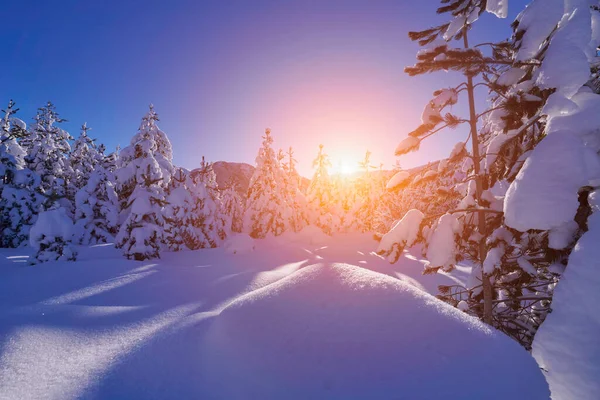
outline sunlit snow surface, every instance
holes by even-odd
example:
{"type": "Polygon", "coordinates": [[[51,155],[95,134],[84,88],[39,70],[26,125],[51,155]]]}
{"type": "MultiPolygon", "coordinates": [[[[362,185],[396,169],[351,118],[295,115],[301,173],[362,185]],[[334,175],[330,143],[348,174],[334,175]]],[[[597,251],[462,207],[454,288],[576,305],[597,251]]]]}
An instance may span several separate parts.
{"type": "Polygon", "coordinates": [[[295,238],[258,240],[252,253],[228,254],[222,249],[216,249],[164,254],[162,259],[145,262],[127,261],[111,246],[79,248],[79,261],[27,266],[28,249],[0,249],[0,399],[143,399],[396,398],[427,399],[441,393],[456,398],[478,398],[485,386],[486,398],[525,395],[529,398],[547,398],[547,387],[533,359],[516,344],[419,290],[435,293],[438,285],[465,281],[469,271],[461,266],[454,275],[421,275],[424,262],[417,251],[407,253],[393,266],[372,253],[378,244],[367,235],[342,235],[317,244],[295,238]],[[490,385],[500,378],[503,384],[489,392],[490,385]]]}

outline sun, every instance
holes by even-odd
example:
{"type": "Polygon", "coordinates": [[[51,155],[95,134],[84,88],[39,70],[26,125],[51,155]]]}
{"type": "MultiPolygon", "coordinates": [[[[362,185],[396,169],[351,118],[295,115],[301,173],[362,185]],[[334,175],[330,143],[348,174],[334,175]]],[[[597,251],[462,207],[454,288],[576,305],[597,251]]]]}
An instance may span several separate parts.
{"type": "Polygon", "coordinates": [[[333,164],[332,169],[332,174],[347,175],[345,176],[351,175],[357,172],[358,171],[357,164],[358,163],[354,162],[341,161],[333,164]]]}

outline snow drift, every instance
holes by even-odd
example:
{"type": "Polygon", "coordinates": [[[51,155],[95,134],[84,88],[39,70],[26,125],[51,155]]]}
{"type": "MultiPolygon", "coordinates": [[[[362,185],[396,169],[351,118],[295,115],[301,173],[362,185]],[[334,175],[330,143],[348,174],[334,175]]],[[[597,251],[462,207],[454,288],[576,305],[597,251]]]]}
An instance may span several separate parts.
{"type": "Polygon", "coordinates": [[[317,398],[409,398],[413,399],[462,398],[504,399],[509,398],[546,399],[550,396],[547,385],[533,358],[516,343],[456,309],[405,283],[390,277],[345,264],[317,264],[303,269],[273,284],[238,298],[225,308],[212,324],[202,344],[203,374],[214,398],[240,399],[317,398]]]}

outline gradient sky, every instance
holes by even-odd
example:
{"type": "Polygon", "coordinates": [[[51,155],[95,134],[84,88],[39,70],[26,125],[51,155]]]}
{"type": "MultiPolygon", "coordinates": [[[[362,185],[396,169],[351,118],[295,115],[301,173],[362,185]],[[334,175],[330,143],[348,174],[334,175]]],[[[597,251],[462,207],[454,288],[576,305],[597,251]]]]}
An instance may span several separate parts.
{"type": "MultiPolygon", "coordinates": [[[[408,40],[407,31],[423,29],[442,21],[435,13],[438,0],[378,1],[374,0],[256,1],[247,0],[133,1],[40,1],[18,0],[3,5],[3,21],[0,25],[1,71],[0,101],[4,106],[12,97],[21,109],[19,116],[29,123],[37,107],[52,99],[62,117],[70,121],[63,126],[76,138],[83,121],[93,128],[90,134],[110,148],[128,145],[151,101],[161,117],[160,125],[173,143],[175,164],[194,169],[204,154],[210,159],[253,163],[265,128],[271,127],[277,148],[294,147],[302,175],[311,175],[311,163],[321,142],[336,164],[357,162],[369,148],[373,164],[394,165],[393,151],[398,142],[419,124],[422,110],[434,90],[458,82],[456,75],[448,72],[411,78],[403,72],[404,66],[413,64],[418,46],[408,40]]],[[[421,151],[399,159],[405,168],[448,156],[454,142],[465,138],[465,128],[447,132],[423,145],[421,151]]],[[[473,30],[472,41],[500,40],[510,35],[509,23],[524,6],[526,0],[512,0],[507,21],[486,14],[473,30]]]]}

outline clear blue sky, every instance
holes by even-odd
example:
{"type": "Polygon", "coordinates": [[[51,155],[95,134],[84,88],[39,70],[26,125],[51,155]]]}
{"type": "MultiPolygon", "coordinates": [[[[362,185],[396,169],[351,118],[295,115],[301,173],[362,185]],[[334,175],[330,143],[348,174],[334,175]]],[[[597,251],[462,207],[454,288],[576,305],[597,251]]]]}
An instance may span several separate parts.
{"type": "MultiPolygon", "coordinates": [[[[373,152],[372,162],[392,165],[394,146],[419,123],[421,111],[435,89],[448,86],[456,77],[443,73],[412,78],[403,73],[404,66],[413,64],[418,47],[407,39],[407,31],[426,28],[441,21],[435,13],[438,0],[404,1],[349,0],[279,1],[224,0],[204,1],[111,1],[39,1],[17,0],[3,5],[3,21],[0,25],[0,68],[2,79],[0,102],[5,105],[11,97],[21,107],[20,117],[28,122],[44,102],[52,99],[61,115],[69,120],[65,127],[75,138],[83,121],[93,128],[91,134],[110,148],[127,145],[152,101],[161,119],[160,125],[172,141],[176,164],[191,168],[197,166],[202,154],[213,160],[253,162],[265,127],[272,127],[276,147],[295,146],[301,172],[307,176],[319,143],[324,143],[335,162],[359,159],[367,148],[373,152]]],[[[511,1],[508,21],[486,15],[474,31],[474,40],[495,40],[510,36],[509,23],[524,6],[525,0],[511,1]]],[[[421,153],[400,160],[406,167],[447,156],[453,144],[465,135],[459,130],[423,147],[421,153]]]]}

